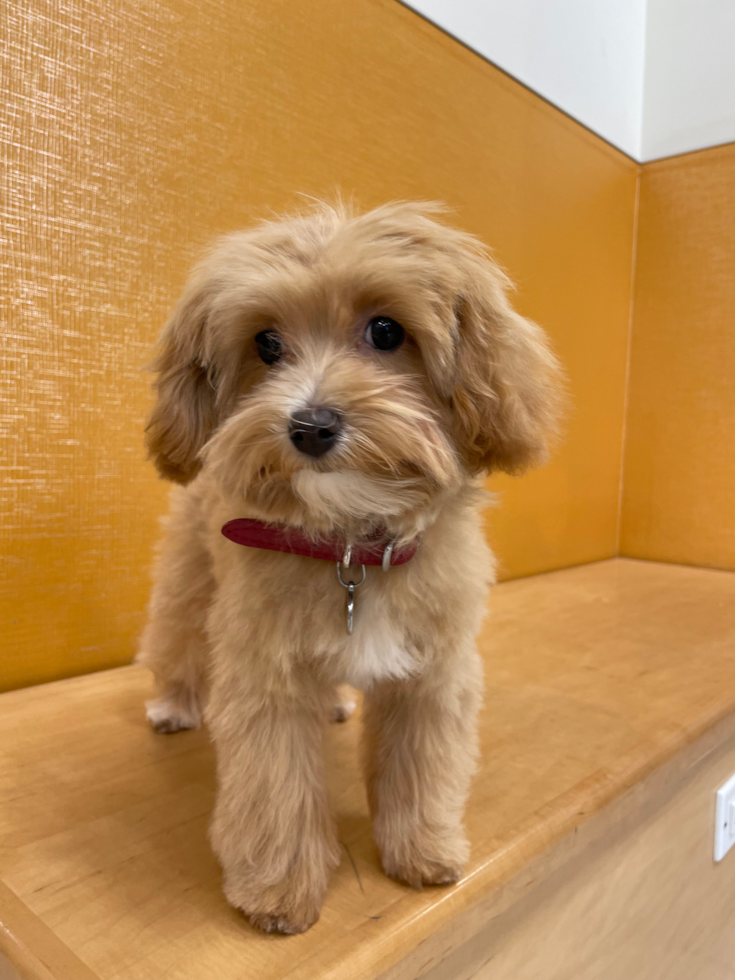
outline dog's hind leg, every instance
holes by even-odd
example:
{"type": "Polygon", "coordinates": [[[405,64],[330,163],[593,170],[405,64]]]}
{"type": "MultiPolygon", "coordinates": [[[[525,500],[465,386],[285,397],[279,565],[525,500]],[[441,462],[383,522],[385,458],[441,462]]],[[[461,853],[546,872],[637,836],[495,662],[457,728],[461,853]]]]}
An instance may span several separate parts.
{"type": "Polygon", "coordinates": [[[336,695],[336,701],[332,709],[329,720],[333,723],[343,723],[349,720],[356,708],[355,692],[346,685],[341,685],[337,688],[336,695]]]}
{"type": "Polygon", "coordinates": [[[149,606],[149,615],[136,661],[153,672],[158,696],[146,703],[146,714],[151,725],[158,733],[173,733],[180,730],[199,727],[206,697],[208,652],[205,631],[206,618],[214,587],[210,558],[199,523],[196,501],[187,491],[174,491],[166,536],[160,551],[156,577],[149,606]]]}

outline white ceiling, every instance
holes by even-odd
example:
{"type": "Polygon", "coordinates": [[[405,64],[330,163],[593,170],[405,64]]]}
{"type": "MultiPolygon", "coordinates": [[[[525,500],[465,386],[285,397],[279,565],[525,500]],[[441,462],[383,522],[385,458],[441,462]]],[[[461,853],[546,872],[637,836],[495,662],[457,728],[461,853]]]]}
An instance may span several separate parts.
{"type": "Polygon", "coordinates": [[[408,5],[637,160],[644,161],[735,140],[735,0],[406,0],[408,5]]]}

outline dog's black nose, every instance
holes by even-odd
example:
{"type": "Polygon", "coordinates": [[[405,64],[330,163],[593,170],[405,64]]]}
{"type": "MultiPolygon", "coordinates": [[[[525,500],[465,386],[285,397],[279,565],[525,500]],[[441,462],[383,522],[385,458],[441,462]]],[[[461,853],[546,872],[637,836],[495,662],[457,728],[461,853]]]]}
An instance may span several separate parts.
{"type": "Polygon", "coordinates": [[[289,424],[289,433],[292,444],[301,452],[314,457],[318,457],[328,452],[336,443],[342,427],[341,416],[335,411],[326,407],[307,408],[292,414],[289,424]]]}

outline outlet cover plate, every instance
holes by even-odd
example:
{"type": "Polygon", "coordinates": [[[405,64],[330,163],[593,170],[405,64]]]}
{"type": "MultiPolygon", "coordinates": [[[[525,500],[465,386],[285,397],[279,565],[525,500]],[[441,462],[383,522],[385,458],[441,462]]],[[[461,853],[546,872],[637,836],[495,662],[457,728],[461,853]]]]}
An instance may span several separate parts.
{"type": "Polygon", "coordinates": [[[735,844],[735,774],[717,791],[714,858],[716,862],[721,860],[735,844]]]}

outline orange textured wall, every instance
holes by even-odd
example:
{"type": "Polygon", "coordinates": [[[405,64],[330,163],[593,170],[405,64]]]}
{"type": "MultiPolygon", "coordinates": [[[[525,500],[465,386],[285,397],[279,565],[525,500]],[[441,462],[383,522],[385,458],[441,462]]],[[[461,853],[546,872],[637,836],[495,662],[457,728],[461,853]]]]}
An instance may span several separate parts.
{"type": "Polygon", "coordinates": [[[735,569],[735,143],[646,165],[643,169],[634,310],[621,543],[621,554],[635,557],[735,569]]]}
{"type": "Polygon", "coordinates": [[[456,209],[458,222],[490,243],[519,285],[519,308],[548,328],[568,369],[574,403],[564,442],[551,466],[518,482],[498,481],[503,505],[488,520],[506,577],[613,555],[615,545],[635,193],[636,165],[394,0],[248,0],[166,0],[136,5],[123,0],[69,0],[51,7],[43,0],[31,0],[4,10],[10,42],[3,82],[2,260],[0,287],[5,332],[0,409],[5,420],[1,481],[4,509],[0,573],[1,687],[11,687],[127,662],[142,624],[152,549],[167,493],[142,455],[142,424],[149,401],[149,379],[140,371],[194,254],[208,238],[295,203],[297,194],[330,195],[337,187],[369,207],[393,198],[441,199],[456,209]]]}

